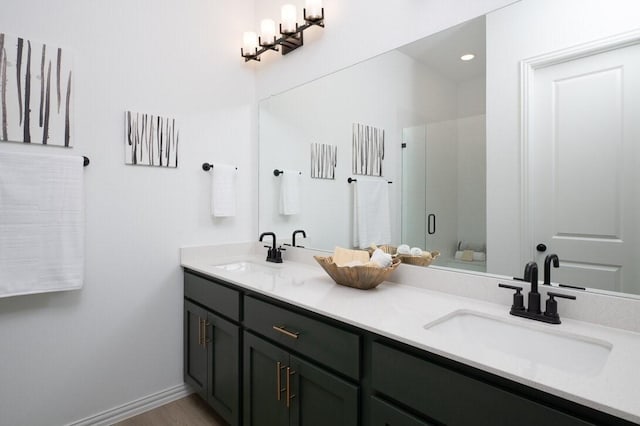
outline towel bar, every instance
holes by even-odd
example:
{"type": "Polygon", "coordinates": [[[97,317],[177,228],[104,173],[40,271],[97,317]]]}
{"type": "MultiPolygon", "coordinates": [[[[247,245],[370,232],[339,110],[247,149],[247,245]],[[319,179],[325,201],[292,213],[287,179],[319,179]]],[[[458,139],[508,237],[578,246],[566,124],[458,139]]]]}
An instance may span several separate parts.
{"type": "MultiPolygon", "coordinates": [[[[350,177],[347,180],[347,181],[349,184],[355,182],[357,182],[357,179],[350,177]]],[[[387,181],[388,184],[392,184],[394,182],[390,181],[387,181]]]]}
{"type": "MultiPolygon", "coordinates": [[[[214,168],[214,165],[209,163],[203,163],[202,165],[202,169],[205,171],[209,171],[209,170],[214,168]]],[[[235,167],[236,170],[239,168],[235,167]]]]}
{"type": "MultiPolygon", "coordinates": [[[[273,172],[274,176],[278,177],[280,174],[284,174],[284,170],[273,169],[275,170],[273,172]]],[[[298,172],[299,175],[303,174],[301,173],[303,172],[298,172]]]]}

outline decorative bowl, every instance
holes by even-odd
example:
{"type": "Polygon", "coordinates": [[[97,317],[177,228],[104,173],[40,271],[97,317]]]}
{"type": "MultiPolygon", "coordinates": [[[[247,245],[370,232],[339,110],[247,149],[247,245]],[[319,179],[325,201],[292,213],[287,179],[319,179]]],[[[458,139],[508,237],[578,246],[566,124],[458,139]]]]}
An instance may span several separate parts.
{"type": "Polygon", "coordinates": [[[419,256],[400,254],[397,256],[401,261],[403,263],[420,266],[429,266],[440,254],[440,252],[436,250],[429,252],[423,252],[423,255],[419,256]]]}
{"type": "Polygon", "coordinates": [[[387,279],[390,274],[401,264],[400,259],[394,258],[392,261],[392,265],[386,268],[381,268],[373,266],[349,266],[340,267],[333,263],[332,256],[325,257],[321,256],[314,256],[315,259],[333,280],[338,284],[363,290],[370,289],[375,287],[387,279]]]}

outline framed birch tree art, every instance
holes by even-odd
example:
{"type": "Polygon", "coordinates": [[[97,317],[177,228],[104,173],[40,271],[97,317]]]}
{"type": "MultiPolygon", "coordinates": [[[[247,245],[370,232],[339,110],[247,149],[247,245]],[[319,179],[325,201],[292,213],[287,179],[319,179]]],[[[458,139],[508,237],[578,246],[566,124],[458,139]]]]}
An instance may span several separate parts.
{"type": "Polygon", "coordinates": [[[352,123],[352,173],[356,174],[374,176],[383,176],[384,145],[385,133],[384,129],[357,123],[352,123]]]}
{"type": "Polygon", "coordinates": [[[140,165],[177,168],[178,162],[178,150],[180,133],[175,119],[148,114],[126,111],[125,116],[125,163],[131,165],[140,165]]]}
{"type": "Polygon", "coordinates": [[[72,65],[73,57],[69,51],[52,45],[2,33],[0,33],[0,141],[15,142],[71,147],[73,143],[72,131],[73,105],[72,93],[73,79],[72,65]]]}

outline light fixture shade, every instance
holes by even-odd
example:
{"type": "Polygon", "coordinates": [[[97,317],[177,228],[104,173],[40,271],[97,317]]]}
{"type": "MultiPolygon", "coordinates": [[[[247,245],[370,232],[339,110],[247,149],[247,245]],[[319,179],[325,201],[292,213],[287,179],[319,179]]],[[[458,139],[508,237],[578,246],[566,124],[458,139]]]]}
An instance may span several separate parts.
{"type": "Polygon", "coordinates": [[[284,33],[292,33],[296,31],[296,25],[297,13],[296,6],[292,4],[284,4],[281,9],[281,31],[284,33]]]}
{"type": "Polygon", "coordinates": [[[311,19],[316,19],[321,18],[322,14],[322,0],[306,0],[305,6],[306,14],[306,18],[311,19]]]}
{"type": "Polygon", "coordinates": [[[275,22],[271,19],[263,19],[260,26],[261,28],[261,43],[264,45],[273,45],[275,41],[276,31],[276,27],[275,22]]]}
{"type": "Polygon", "coordinates": [[[243,32],[243,51],[244,55],[251,55],[255,54],[258,46],[258,35],[254,32],[243,32]]]}

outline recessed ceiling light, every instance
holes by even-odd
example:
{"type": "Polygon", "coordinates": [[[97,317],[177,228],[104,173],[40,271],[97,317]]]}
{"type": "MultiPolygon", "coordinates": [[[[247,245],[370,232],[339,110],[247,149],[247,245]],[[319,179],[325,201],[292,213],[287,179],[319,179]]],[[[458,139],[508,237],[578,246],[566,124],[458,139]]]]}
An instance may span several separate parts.
{"type": "Polygon", "coordinates": [[[460,59],[463,61],[469,61],[475,58],[475,55],[473,54],[465,54],[460,57],[460,59]]]}

